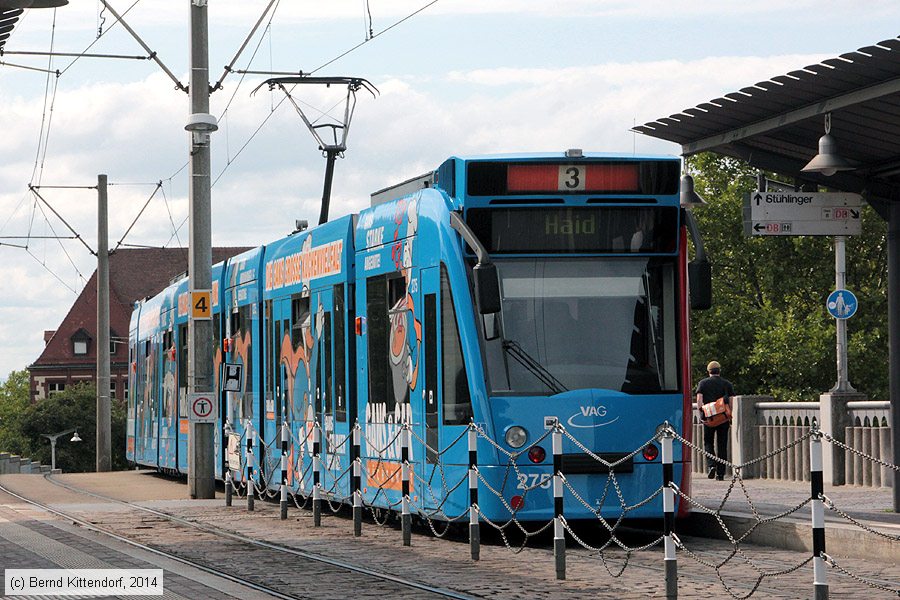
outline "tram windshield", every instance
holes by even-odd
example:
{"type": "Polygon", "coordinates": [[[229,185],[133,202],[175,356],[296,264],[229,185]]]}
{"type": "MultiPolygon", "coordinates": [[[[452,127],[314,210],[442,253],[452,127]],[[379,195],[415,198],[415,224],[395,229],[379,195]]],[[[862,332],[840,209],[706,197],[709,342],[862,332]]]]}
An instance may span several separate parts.
{"type": "Polygon", "coordinates": [[[493,393],[535,395],[551,395],[565,390],[599,388],[638,394],[658,393],[678,390],[675,259],[671,257],[541,258],[495,260],[502,285],[502,337],[485,343],[493,393]]]}

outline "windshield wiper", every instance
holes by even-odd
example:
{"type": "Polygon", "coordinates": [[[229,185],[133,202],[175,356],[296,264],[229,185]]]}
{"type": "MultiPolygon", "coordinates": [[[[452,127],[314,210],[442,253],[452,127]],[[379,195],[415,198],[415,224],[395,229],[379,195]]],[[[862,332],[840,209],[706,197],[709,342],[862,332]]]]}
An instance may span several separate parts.
{"type": "Polygon", "coordinates": [[[556,394],[568,391],[568,388],[564,385],[543,366],[530,355],[516,342],[512,340],[504,340],[502,344],[503,349],[508,353],[527,370],[531,373],[556,394]]]}

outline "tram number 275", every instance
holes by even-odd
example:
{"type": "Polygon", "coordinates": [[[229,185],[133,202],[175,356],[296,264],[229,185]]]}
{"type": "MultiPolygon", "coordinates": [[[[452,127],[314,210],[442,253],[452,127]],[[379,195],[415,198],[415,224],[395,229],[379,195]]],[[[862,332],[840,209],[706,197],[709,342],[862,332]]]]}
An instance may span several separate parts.
{"type": "Polygon", "coordinates": [[[517,476],[518,480],[517,489],[533,489],[539,487],[543,489],[550,489],[552,479],[549,475],[539,474],[532,474],[518,473],[517,476]]]}

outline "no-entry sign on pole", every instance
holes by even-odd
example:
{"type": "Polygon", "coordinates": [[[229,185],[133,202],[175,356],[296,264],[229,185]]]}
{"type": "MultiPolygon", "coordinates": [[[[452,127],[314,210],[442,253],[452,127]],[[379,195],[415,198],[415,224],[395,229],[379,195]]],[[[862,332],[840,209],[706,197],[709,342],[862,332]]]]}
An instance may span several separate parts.
{"type": "Polygon", "coordinates": [[[199,423],[215,423],[217,418],[217,406],[213,394],[203,393],[196,393],[189,396],[188,415],[190,422],[199,423]]]}

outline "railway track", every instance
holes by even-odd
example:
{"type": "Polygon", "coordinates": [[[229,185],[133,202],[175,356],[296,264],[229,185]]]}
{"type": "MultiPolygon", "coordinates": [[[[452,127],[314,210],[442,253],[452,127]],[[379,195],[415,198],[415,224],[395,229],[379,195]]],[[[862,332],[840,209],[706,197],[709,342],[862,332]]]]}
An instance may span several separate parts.
{"type": "MultiPolygon", "coordinates": [[[[278,543],[256,539],[260,537],[272,538],[271,518],[278,514],[261,512],[251,520],[242,510],[240,514],[246,536],[236,532],[237,526],[229,520],[228,530],[209,521],[222,518],[223,512],[210,513],[204,508],[176,514],[118,499],[45,476],[48,483],[83,497],[121,506],[124,510],[81,510],[80,516],[15,495],[21,499],[93,530],[112,533],[113,537],[179,561],[248,585],[271,597],[284,598],[331,596],[339,589],[363,590],[363,598],[473,597],[464,593],[413,580],[416,574],[402,573],[407,577],[388,574],[402,571],[383,564],[381,572],[358,564],[357,554],[344,551],[343,556],[336,558],[278,543]],[[297,579],[303,573],[320,583],[315,589],[299,587],[297,579]]],[[[488,580],[499,587],[522,576],[522,588],[514,587],[513,598],[534,591],[534,597],[569,597],[576,589],[562,590],[556,586],[554,595],[543,595],[544,588],[552,589],[552,577],[539,582],[505,567],[495,574],[496,563],[486,573],[475,567],[452,581],[475,596],[488,580]]],[[[679,565],[680,578],[687,586],[686,591],[704,589],[715,595],[724,593],[718,575],[686,558],[679,565]]],[[[761,582],[756,597],[796,598],[805,596],[806,586],[789,581],[800,574],[768,579],[761,582]]],[[[632,555],[626,578],[648,581],[662,580],[663,571],[654,552],[632,555]]],[[[799,561],[804,556],[756,549],[753,558],[758,567],[774,573],[799,561]]],[[[711,540],[686,540],[703,560],[718,563],[727,553],[727,548],[711,540]]],[[[727,567],[726,581],[739,596],[749,592],[755,580],[751,571],[740,575],[732,570],[742,562],[738,556],[735,563],[727,567]]],[[[829,579],[836,591],[865,590],[841,573],[829,572],[829,579]]],[[[536,565],[552,564],[545,555],[550,549],[542,540],[535,540],[536,565]]],[[[578,548],[570,548],[573,566],[593,554],[578,548]]],[[[612,550],[608,555],[614,569],[627,555],[612,550]]],[[[455,539],[446,551],[446,560],[452,562],[459,548],[452,548],[463,539],[455,539]]],[[[884,585],[896,585],[886,573],[869,579],[884,585]]],[[[368,552],[385,552],[377,546],[362,546],[360,556],[368,556],[368,552]]],[[[490,547],[502,546],[502,542],[483,539],[490,547]]],[[[313,544],[326,538],[306,538],[313,544]]],[[[439,567],[432,561],[430,573],[439,567]]],[[[637,530],[628,535],[641,536],[637,530]]]]}
{"type": "MultiPolygon", "coordinates": [[[[274,565],[286,563],[285,557],[289,556],[316,564],[315,577],[320,583],[332,575],[341,586],[352,585],[357,589],[380,590],[395,597],[419,598],[424,597],[466,599],[472,596],[310,552],[275,543],[252,538],[214,526],[76,487],[56,480],[48,474],[45,479],[55,485],[84,496],[127,507],[133,511],[153,516],[152,526],[154,539],[173,538],[177,528],[193,530],[191,537],[197,545],[216,548],[215,556],[221,559],[222,555],[245,556],[247,548],[254,549],[253,563],[272,566],[271,570],[234,562],[228,567],[210,565],[210,561],[191,555],[186,547],[176,551],[166,549],[160,544],[136,540],[133,531],[148,528],[146,518],[137,524],[127,519],[118,523],[120,529],[128,529],[133,535],[125,535],[112,523],[103,523],[74,514],[24,496],[0,485],[1,491],[19,500],[70,521],[84,528],[154,554],[165,557],[250,588],[275,598],[293,599],[311,597],[306,582],[300,586],[290,581],[274,565]],[[273,574],[279,581],[278,585],[266,582],[259,572],[273,574]],[[158,528],[159,523],[168,523],[168,530],[158,528]],[[216,544],[202,544],[211,538],[216,539],[216,544]]],[[[302,573],[304,569],[295,560],[290,562],[290,572],[302,573]]]]}

